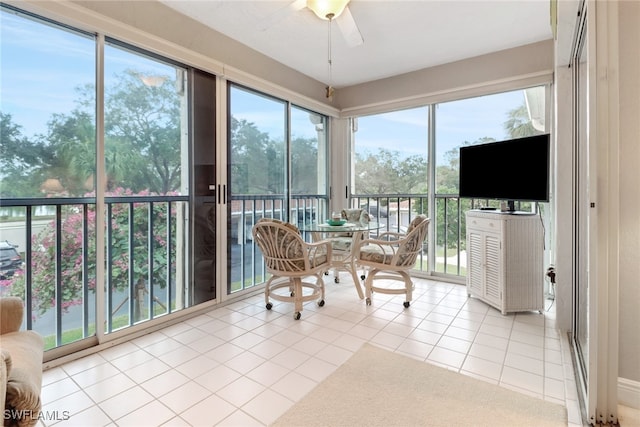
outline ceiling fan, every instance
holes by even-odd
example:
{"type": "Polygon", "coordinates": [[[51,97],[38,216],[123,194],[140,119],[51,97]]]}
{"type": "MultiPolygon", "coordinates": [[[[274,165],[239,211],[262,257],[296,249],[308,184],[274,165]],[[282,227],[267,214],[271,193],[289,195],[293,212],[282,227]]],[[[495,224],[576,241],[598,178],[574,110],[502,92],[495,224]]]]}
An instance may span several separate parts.
{"type": "Polygon", "coordinates": [[[320,19],[332,21],[335,20],[348,46],[355,47],[363,44],[363,38],[351,13],[348,7],[349,0],[293,0],[291,3],[275,12],[268,17],[260,24],[259,29],[264,31],[291,14],[307,8],[314,12],[320,19]]]}

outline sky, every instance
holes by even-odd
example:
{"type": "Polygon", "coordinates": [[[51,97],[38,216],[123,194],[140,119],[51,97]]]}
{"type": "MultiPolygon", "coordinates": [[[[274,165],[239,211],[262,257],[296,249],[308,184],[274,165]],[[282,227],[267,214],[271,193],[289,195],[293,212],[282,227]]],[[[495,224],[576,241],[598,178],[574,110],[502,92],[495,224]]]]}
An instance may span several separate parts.
{"type": "MultiPolygon", "coordinates": [[[[438,164],[442,163],[446,152],[461,145],[465,141],[473,142],[484,137],[488,137],[500,140],[509,138],[502,126],[508,117],[508,111],[520,106],[524,103],[523,90],[438,104],[436,108],[436,135],[438,164]]],[[[358,129],[355,137],[356,150],[360,152],[376,152],[381,148],[398,151],[405,155],[425,155],[428,131],[428,108],[420,107],[358,118],[358,129]]]]}
{"type": "MultiPolygon", "coordinates": [[[[0,111],[11,114],[14,122],[22,126],[23,135],[30,137],[46,131],[48,121],[54,113],[67,113],[76,107],[78,96],[76,87],[95,82],[95,43],[92,36],[62,31],[58,28],[45,26],[19,18],[3,9],[0,24],[0,60],[2,64],[0,79],[0,111]]],[[[508,138],[502,127],[508,111],[521,105],[524,101],[523,90],[508,93],[438,104],[436,112],[437,163],[442,163],[444,154],[451,149],[460,146],[463,141],[474,141],[483,137],[491,137],[497,140],[508,138]]],[[[381,148],[398,151],[404,156],[425,155],[428,130],[427,108],[421,107],[360,118],[355,136],[355,145],[358,152],[376,152],[381,148]]],[[[242,90],[233,90],[231,110],[237,118],[261,124],[260,130],[269,133],[273,139],[283,140],[285,103],[269,97],[257,97],[242,90]]],[[[155,61],[109,46],[105,50],[105,86],[109,85],[114,76],[129,68],[140,70],[147,75],[176,75],[172,66],[155,61]]],[[[315,129],[306,114],[294,114],[292,128],[296,136],[315,137],[315,129]]]]}

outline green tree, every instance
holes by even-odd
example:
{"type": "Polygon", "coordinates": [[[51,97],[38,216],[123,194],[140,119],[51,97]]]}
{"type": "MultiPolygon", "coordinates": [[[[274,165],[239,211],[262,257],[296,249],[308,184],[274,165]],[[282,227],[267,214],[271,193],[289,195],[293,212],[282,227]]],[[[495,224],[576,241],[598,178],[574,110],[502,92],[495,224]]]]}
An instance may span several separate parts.
{"type": "Polygon", "coordinates": [[[46,139],[46,145],[50,154],[43,169],[47,177],[58,179],[68,195],[80,196],[89,191],[93,190],[92,178],[95,173],[96,154],[95,143],[95,123],[94,118],[91,114],[75,109],[69,114],[54,114],[48,123],[48,129],[46,139]]]}
{"type": "Polygon", "coordinates": [[[292,140],[292,151],[290,165],[292,180],[291,178],[292,194],[318,194],[318,156],[317,139],[313,138],[294,137],[292,140]]]}
{"type": "Polygon", "coordinates": [[[140,77],[140,73],[134,70],[128,70],[117,78],[116,83],[109,87],[105,95],[105,146],[111,148],[105,158],[107,171],[113,174],[109,179],[109,190],[113,190],[115,185],[131,189],[135,192],[146,190],[159,194],[166,194],[180,189],[181,144],[180,131],[180,104],[181,98],[176,92],[175,79],[165,77],[159,85],[146,85],[140,77]]]}
{"type": "MultiPolygon", "coordinates": [[[[256,124],[243,119],[239,120],[232,116],[230,133],[231,145],[230,164],[231,172],[231,184],[234,194],[262,195],[267,194],[284,194],[286,184],[287,156],[285,152],[286,146],[282,140],[272,140],[267,133],[259,131],[256,124]]],[[[313,138],[293,137],[291,144],[291,159],[289,163],[292,177],[292,193],[297,194],[316,194],[318,189],[318,160],[317,140],[313,138]]]]}
{"type": "Polygon", "coordinates": [[[230,156],[231,170],[231,189],[236,194],[282,194],[284,182],[268,171],[274,168],[282,168],[282,164],[276,157],[276,151],[267,133],[259,131],[256,125],[243,119],[239,120],[232,115],[230,128],[231,150],[230,156]],[[278,181],[272,183],[274,179],[278,181]]]}
{"type": "Polygon", "coordinates": [[[399,152],[380,148],[377,154],[370,153],[365,155],[356,154],[356,168],[355,185],[357,193],[362,194],[404,194],[422,192],[426,191],[427,175],[427,158],[416,154],[402,159],[399,152]]]}
{"type": "MultiPolygon", "coordinates": [[[[180,108],[181,96],[175,91],[175,80],[167,77],[158,86],[146,86],[139,77],[139,72],[128,70],[122,74],[114,76],[115,84],[108,87],[105,96],[105,165],[107,173],[107,191],[113,191],[117,188],[129,188],[135,193],[147,190],[157,194],[166,194],[180,189],[181,145],[180,132],[180,108]]],[[[1,132],[2,165],[1,186],[3,197],[40,197],[40,187],[45,180],[51,178],[59,180],[67,195],[80,196],[93,188],[96,165],[95,88],[92,84],[77,88],[76,108],[65,114],[54,114],[49,121],[46,135],[38,135],[32,142],[21,135],[19,126],[12,123],[10,115],[4,114],[0,117],[1,132]]]]}
{"type": "Polygon", "coordinates": [[[529,117],[527,106],[524,104],[509,111],[507,115],[508,117],[503,126],[510,138],[517,138],[541,134],[544,132],[535,129],[529,117]]]}
{"type": "Polygon", "coordinates": [[[39,142],[30,140],[22,134],[22,127],[14,122],[11,115],[0,112],[0,193],[4,198],[17,197],[40,197],[40,185],[44,180],[42,172],[42,167],[48,156],[46,147],[39,142]]]}

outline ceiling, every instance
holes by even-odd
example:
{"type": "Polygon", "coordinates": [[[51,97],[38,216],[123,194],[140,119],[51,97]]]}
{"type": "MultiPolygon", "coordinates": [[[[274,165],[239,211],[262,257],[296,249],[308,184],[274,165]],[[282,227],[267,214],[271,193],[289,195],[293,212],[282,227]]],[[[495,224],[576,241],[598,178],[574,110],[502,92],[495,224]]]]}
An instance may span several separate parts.
{"type": "Polygon", "coordinates": [[[330,75],[328,61],[329,22],[320,19],[308,8],[284,13],[294,0],[159,0],[164,4],[259,52],[319,81],[340,88],[531,43],[552,38],[549,15],[550,5],[549,0],[352,0],[348,6],[364,41],[360,46],[349,47],[335,20],[331,32],[332,67],[330,75]]]}

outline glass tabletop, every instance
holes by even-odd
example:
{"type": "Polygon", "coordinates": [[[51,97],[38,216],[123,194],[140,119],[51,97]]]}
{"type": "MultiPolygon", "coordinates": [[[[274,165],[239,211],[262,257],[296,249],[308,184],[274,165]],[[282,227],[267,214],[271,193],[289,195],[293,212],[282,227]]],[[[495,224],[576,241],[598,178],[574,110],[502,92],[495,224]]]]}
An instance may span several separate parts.
{"type": "Polygon", "coordinates": [[[340,226],[333,226],[326,223],[321,223],[315,222],[302,227],[301,226],[301,231],[308,232],[342,233],[346,232],[361,231],[378,230],[382,225],[377,222],[360,223],[356,223],[348,222],[340,226]]]}

